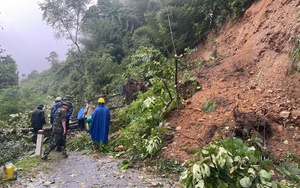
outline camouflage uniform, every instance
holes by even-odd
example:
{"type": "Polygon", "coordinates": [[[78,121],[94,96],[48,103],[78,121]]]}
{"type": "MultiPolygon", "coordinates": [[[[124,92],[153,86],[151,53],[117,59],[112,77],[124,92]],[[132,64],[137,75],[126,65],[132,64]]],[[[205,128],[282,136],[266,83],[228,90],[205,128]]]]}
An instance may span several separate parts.
{"type": "Polygon", "coordinates": [[[42,159],[47,159],[47,155],[54,149],[58,146],[61,146],[61,148],[63,155],[65,158],[68,157],[66,150],[66,138],[63,134],[64,131],[63,130],[62,122],[67,120],[68,111],[65,108],[61,107],[55,112],[52,132],[52,138],[50,142],[49,146],[44,152],[42,159]]]}

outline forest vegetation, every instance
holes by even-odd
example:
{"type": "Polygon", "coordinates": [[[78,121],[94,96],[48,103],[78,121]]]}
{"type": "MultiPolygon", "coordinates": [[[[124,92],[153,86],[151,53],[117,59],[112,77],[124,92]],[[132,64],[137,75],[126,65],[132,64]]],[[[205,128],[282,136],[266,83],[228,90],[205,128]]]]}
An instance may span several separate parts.
{"type": "MultiPolygon", "coordinates": [[[[158,160],[157,157],[166,145],[170,134],[170,126],[166,119],[171,111],[183,108],[183,102],[202,88],[190,71],[203,68],[204,59],[195,61],[190,57],[200,42],[204,40],[211,31],[216,31],[227,22],[235,23],[256,0],[203,0],[199,1],[189,0],[168,0],[164,1],[148,0],[98,0],[97,4],[89,6],[89,0],[45,0],[38,3],[43,13],[42,19],[53,28],[56,37],[70,40],[72,47],[68,52],[66,60],[60,62],[56,51],[50,52],[46,59],[52,67],[40,73],[34,70],[29,74],[20,78],[18,74],[16,63],[12,57],[0,52],[0,129],[0,142],[6,140],[7,136],[3,132],[10,133],[11,129],[30,127],[29,114],[39,104],[45,104],[45,110],[48,115],[52,104],[55,97],[71,95],[73,104],[75,117],[80,108],[88,102],[95,104],[99,97],[105,97],[108,106],[112,112],[111,133],[109,145],[101,146],[101,152],[114,152],[116,156],[127,158],[120,168],[127,168],[141,161],[156,160],[156,164],[160,170],[179,174],[182,185],[188,187],[293,187],[300,179],[288,170],[281,170],[282,175],[291,181],[281,182],[277,179],[271,179],[275,168],[271,159],[266,156],[262,144],[262,140],[256,136],[251,143],[245,142],[238,138],[228,138],[216,143],[212,142],[195,153],[195,157],[188,163],[173,161],[158,160]]],[[[15,148],[0,158],[1,163],[11,160],[16,160],[29,150],[29,136],[17,133],[22,139],[17,142],[13,142],[13,138],[5,143],[0,152],[3,153],[8,148],[15,148]],[[21,146],[23,151],[18,150],[21,146]]],[[[295,45],[291,58],[291,63],[299,71],[300,46],[298,41],[295,45]]],[[[77,141],[70,141],[68,147],[72,149],[90,149],[90,145],[77,141]]],[[[208,100],[202,107],[202,112],[209,113],[216,108],[216,102],[208,100]]],[[[211,50],[211,61],[217,58],[219,52],[211,50]]],[[[90,142],[86,136],[75,138],[90,142]]],[[[296,167],[292,171],[298,171],[296,167]]]]}

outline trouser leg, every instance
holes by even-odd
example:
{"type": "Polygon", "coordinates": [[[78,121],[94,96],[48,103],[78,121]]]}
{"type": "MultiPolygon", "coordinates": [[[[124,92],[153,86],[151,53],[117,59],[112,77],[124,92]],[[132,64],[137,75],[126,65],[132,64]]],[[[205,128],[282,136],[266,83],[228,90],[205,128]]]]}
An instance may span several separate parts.
{"type": "MultiPolygon", "coordinates": [[[[63,142],[59,142],[57,145],[57,151],[62,151],[62,148],[63,142]]],[[[67,136],[67,134],[63,135],[64,142],[65,140],[66,142],[67,136]]]]}
{"type": "Polygon", "coordinates": [[[62,153],[65,158],[69,157],[68,156],[66,148],[66,136],[63,136],[63,137],[60,143],[62,153]]]}
{"type": "Polygon", "coordinates": [[[41,158],[43,159],[47,159],[47,157],[54,148],[55,150],[55,146],[56,147],[58,142],[58,138],[57,135],[53,134],[52,134],[51,138],[52,137],[49,145],[45,150],[41,158]]]}
{"type": "Polygon", "coordinates": [[[46,154],[46,156],[50,154],[49,153],[57,146],[51,144],[45,149],[44,153],[44,157],[46,154]]]}
{"type": "Polygon", "coordinates": [[[32,142],[35,143],[36,143],[37,139],[37,133],[34,133],[32,138],[32,142]]]}
{"type": "Polygon", "coordinates": [[[33,130],[33,134],[32,141],[34,143],[36,143],[37,139],[37,137],[38,129],[34,128],[33,130]]]}
{"type": "Polygon", "coordinates": [[[81,131],[85,130],[85,123],[83,118],[82,120],[78,120],[78,126],[81,131]]]}

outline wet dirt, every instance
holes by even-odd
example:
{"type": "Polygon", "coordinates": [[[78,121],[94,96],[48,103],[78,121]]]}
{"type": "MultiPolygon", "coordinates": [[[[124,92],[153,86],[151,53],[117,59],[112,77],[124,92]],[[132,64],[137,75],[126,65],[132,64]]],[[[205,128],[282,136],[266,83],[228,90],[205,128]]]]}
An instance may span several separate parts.
{"type": "MultiPolygon", "coordinates": [[[[211,142],[226,137],[236,136],[234,132],[238,124],[233,115],[233,109],[238,105],[240,113],[249,114],[255,114],[259,117],[267,117],[264,125],[268,125],[270,132],[265,139],[265,144],[268,152],[278,161],[286,160],[288,154],[300,157],[300,101],[299,72],[292,68],[290,61],[292,52],[296,39],[299,39],[300,24],[299,20],[300,0],[261,0],[255,2],[240,18],[230,21],[223,26],[210,33],[205,40],[201,41],[189,58],[188,62],[194,62],[195,66],[191,72],[196,81],[201,85],[201,91],[197,91],[192,97],[182,102],[183,108],[173,111],[167,120],[172,127],[174,136],[170,144],[165,147],[161,156],[182,161],[189,160],[194,154],[190,152],[199,149],[211,142]],[[209,113],[205,113],[200,109],[207,100],[216,101],[217,105],[216,109],[209,113]],[[211,57],[213,53],[217,54],[215,58],[211,57]]],[[[298,65],[299,61],[293,65],[298,65]]]]}
{"type": "Polygon", "coordinates": [[[123,187],[121,188],[137,187],[141,188],[145,187],[162,187],[171,188],[179,187],[179,182],[176,180],[155,175],[151,175],[142,169],[135,169],[131,168],[123,170],[118,168],[118,164],[122,160],[110,156],[97,153],[91,155],[87,155],[83,152],[73,152],[69,153],[69,157],[66,159],[63,158],[61,153],[53,151],[50,155],[51,159],[46,161],[42,161],[41,165],[38,172],[32,172],[33,177],[24,177],[20,176],[17,180],[9,182],[3,187],[24,188],[43,188],[47,187],[52,188],[66,188],[70,187],[83,188],[123,187]]]}

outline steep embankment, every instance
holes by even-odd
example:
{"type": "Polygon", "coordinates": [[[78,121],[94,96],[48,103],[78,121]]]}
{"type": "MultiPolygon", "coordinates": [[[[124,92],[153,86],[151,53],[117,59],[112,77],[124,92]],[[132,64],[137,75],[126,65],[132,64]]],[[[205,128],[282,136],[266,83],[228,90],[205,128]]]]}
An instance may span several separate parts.
{"type": "Polygon", "coordinates": [[[173,142],[165,150],[163,156],[184,160],[189,158],[193,148],[200,148],[214,139],[218,139],[223,136],[229,136],[233,135],[235,124],[232,112],[233,108],[238,105],[241,112],[255,112],[268,118],[272,133],[267,135],[266,147],[278,160],[289,152],[300,156],[300,151],[298,147],[300,139],[299,127],[300,123],[300,89],[299,85],[300,74],[295,72],[288,73],[289,65],[289,59],[293,44],[299,36],[300,25],[298,19],[300,2],[296,0],[260,0],[252,5],[239,20],[230,22],[217,31],[211,33],[205,42],[199,44],[197,52],[191,55],[195,62],[205,60],[203,68],[199,71],[194,72],[196,79],[202,86],[202,90],[198,92],[184,103],[185,109],[173,112],[168,120],[174,130],[173,142]],[[207,115],[201,111],[202,104],[208,99],[215,100],[217,104],[217,109],[207,115]],[[211,60],[211,55],[214,51],[218,53],[216,60],[211,60]]]}

